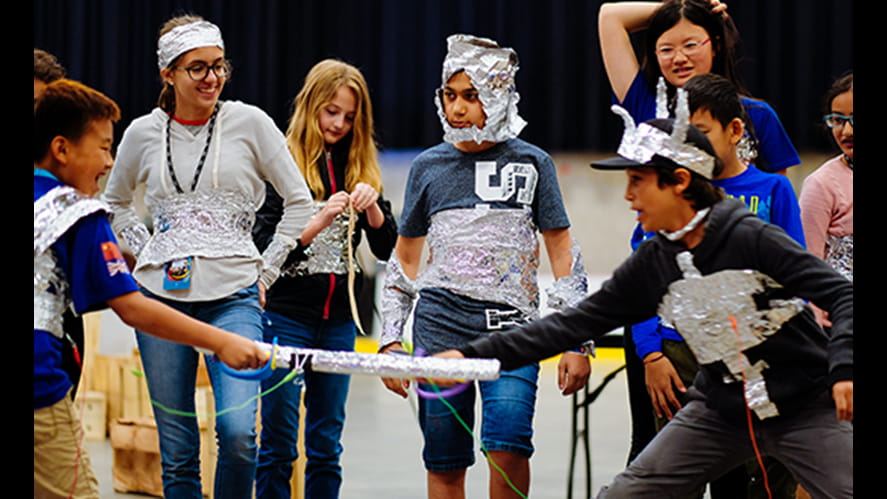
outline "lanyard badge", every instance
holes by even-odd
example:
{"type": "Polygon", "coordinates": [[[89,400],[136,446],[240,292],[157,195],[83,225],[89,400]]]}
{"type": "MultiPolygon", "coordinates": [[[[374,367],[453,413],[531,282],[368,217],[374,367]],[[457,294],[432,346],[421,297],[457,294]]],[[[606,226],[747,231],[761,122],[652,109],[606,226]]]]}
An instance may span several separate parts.
{"type": "Polygon", "coordinates": [[[163,290],[178,290],[189,289],[191,280],[193,257],[174,260],[165,264],[164,268],[165,272],[163,286],[163,290]]]}

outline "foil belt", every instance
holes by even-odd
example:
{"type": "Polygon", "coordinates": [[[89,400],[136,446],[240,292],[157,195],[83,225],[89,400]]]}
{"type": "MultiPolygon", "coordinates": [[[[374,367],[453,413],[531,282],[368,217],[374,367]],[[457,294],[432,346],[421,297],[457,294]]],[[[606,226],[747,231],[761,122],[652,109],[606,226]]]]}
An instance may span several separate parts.
{"type": "Polygon", "coordinates": [[[443,288],[473,299],[508,304],[532,319],[538,318],[539,292],[537,279],[538,257],[538,242],[531,209],[493,209],[485,207],[441,211],[433,215],[427,237],[430,251],[428,265],[419,279],[419,288],[434,287],[443,288]]]}
{"type": "Polygon", "coordinates": [[[853,234],[841,237],[830,234],[826,242],[826,256],[825,261],[831,265],[836,271],[851,281],[853,281],[853,234]]]}
{"type": "Polygon", "coordinates": [[[138,257],[151,236],[150,232],[148,230],[143,224],[138,223],[120,231],[119,237],[125,242],[134,256],[138,257]]]}
{"type": "Polygon", "coordinates": [[[301,348],[288,346],[275,346],[262,342],[257,342],[265,352],[272,353],[277,368],[309,368],[313,371],[337,374],[357,374],[396,378],[415,378],[473,380],[496,380],[499,376],[500,362],[496,359],[452,359],[432,357],[419,357],[395,354],[378,354],[301,348]]]}
{"type": "Polygon", "coordinates": [[[745,392],[747,405],[762,419],[779,414],[774,403],[770,399],[762,372],[769,366],[762,360],[752,365],[743,352],[763,342],[781,328],[783,324],[803,310],[804,302],[797,298],[785,300],[770,300],[768,308],[760,309],[754,297],[782,286],[758,270],[726,270],[702,276],[692,263],[692,256],[688,251],[678,254],[678,265],[684,272],[684,278],[671,284],[659,307],[659,312],[664,324],[677,330],[685,340],[701,365],[722,361],[730,372],[725,382],[741,381],[745,377],[745,392]]]}
{"type": "MultiPolygon", "coordinates": [[[[347,274],[349,267],[347,259],[347,248],[349,233],[349,216],[347,210],[335,217],[331,224],[320,231],[304,252],[308,259],[298,262],[284,269],[283,273],[292,277],[313,274],[347,274]]],[[[322,210],[326,203],[325,201],[314,203],[314,214],[322,210]]],[[[354,268],[359,271],[359,266],[356,259],[352,262],[354,268]]]]}
{"type": "Polygon", "coordinates": [[[214,258],[241,256],[259,259],[260,255],[252,240],[251,231],[255,218],[253,203],[244,193],[234,190],[212,189],[183,194],[175,194],[165,198],[152,207],[154,234],[144,247],[139,257],[138,266],[161,265],[173,259],[195,256],[214,258]]]}

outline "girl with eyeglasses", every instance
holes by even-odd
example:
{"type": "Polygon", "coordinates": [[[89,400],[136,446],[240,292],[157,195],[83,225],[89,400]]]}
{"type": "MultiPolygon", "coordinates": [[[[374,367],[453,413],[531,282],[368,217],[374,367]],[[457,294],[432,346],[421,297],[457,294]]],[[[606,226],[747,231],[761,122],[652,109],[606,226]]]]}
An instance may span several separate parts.
{"type": "MultiPolygon", "coordinates": [[[[637,123],[654,118],[656,114],[656,85],[661,77],[666,81],[669,98],[696,74],[714,73],[723,76],[735,86],[749,118],[747,134],[740,142],[738,152],[745,163],[762,171],[783,173],[788,168],[801,162],[798,154],[773,108],[764,101],[752,98],[742,83],[736,64],[736,48],[740,33],[726,11],[727,5],[717,0],[666,0],[662,2],[606,2],[600,7],[598,29],[602,56],[613,94],[613,101],[626,109],[637,123]],[[631,33],[644,31],[641,53],[636,53],[631,41],[631,33]]],[[[655,318],[626,328],[623,333],[632,427],[631,444],[628,461],[632,461],[655,435],[654,412],[646,390],[643,364],[637,354],[633,337],[635,330],[654,334],[660,322],[655,318]]],[[[634,250],[650,236],[638,224],[632,236],[631,245],[634,250]]],[[[738,486],[744,487],[745,473],[740,470],[734,475],[735,485],[728,484],[729,478],[722,479],[723,489],[734,489],[738,486]]],[[[794,489],[790,479],[785,485],[785,490],[794,489]]],[[[714,497],[724,497],[722,492],[714,497]]]]}
{"type": "MultiPolygon", "coordinates": [[[[825,162],[816,170],[804,179],[799,200],[803,227],[809,251],[828,262],[843,275],[852,281],[853,275],[853,73],[851,72],[837,79],[826,94],[824,123],[830,130],[831,134],[841,153],[825,162]]],[[[831,325],[826,316],[818,309],[814,308],[819,322],[826,327],[831,325]]]]}
{"type": "MultiPolygon", "coordinates": [[[[277,279],[281,265],[313,213],[310,192],[286,146],[283,134],[262,110],[239,101],[220,101],[220,94],[231,75],[220,28],[198,16],[188,15],[169,19],[160,30],[157,52],[159,72],[163,85],[157,108],[133,121],[124,133],[104,195],[114,212],[113,229],[136,257],[133,274],[145,293],[199,319],[252,340],[262,340],[261,317],[265,291],[277,279]],[[260,254],[250,235],[256,213],[265,198],[267,180],[282,197],[283,212],[266,249],[260,254]],[[133,205],[137,187],[144,186],[144,203],[152,218],[152,231],[140,220],[133,205]]],[[[199,457],[200,437],[197,419],[193,416],[196,377],[200,352],[192,348],[135,332],[159,434],[164,496],[170,498],[202,498],[199,457]]],[[[257,452],[255,427],[259,381],[227,376],[211,355],[204,355],[215,401],[218,450],[214,487],[215,498],[243,498],[252,496],[257,452]]]]}

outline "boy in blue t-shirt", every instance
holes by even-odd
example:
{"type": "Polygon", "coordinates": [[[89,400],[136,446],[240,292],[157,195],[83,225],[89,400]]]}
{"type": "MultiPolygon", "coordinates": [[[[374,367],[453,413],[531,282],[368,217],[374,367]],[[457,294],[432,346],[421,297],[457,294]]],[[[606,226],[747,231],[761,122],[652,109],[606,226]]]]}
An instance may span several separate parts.
{"type": "MultiPolygon", "coordinates": [[[[705,134],[724,166],[722,171],[711,180],[712,184],[723,189],[727,196],[740,200],[758,217],[781,228],[801,246],[805,245],[798,201],[788,178],[783,175],[763,172],[751,164],[746,165],[737,154],[737,145],[745,134],[745,124],[750,122],[734,86],[726,79],[713,73],[694,76],[682,87],[687,93],[691,123],[705,134]]],[[[655,317],[633,328],[636,351],[644,365],[646,386],[657,417],[656,427],[659,431],[685,401],[686,386],[690,386],[699,369],[698,362],[680,334],[655,317]]],[[[753,480],[742,465],[711,484],[713,497],[730,494],[738,488],[749,487],[749,497],[764,496],[763,481],[753,480]]],[[[794,497],[798,483],[777,460],[764,459],[774,497],[794,497]]],[[[751,462],[748,467],[749,473],[757,474],[758,462],[751,462]]]]}
{"type": "MultiPolygon", "coordinates": [[[[586,294],[587,282],[577,246],[571,237],[552,159],[544,151],[516,137],[526,123],[518,116],[514,76],[518,68],[516,52],[509,48],[500,48],[494,41],[464,34],[448,37],[448,52],[443,64],[442,86],[435,100],[444,130],[444,142],[421,153],[411,165],[395,251],[388,263],[383,290],[383,323],[380,352],[402,350],[404,327],[417,294],[413,323],[413,344],[429,354],[463,345],[474,339],[533,320],[539,316],[537,231],[542,233],[556,282],[548,292],[549,305],[559,309],[579,301],[586,294]],[[431,253],[425,269],[419,274],[419,262],[426,239],[431,253]]],[[[475,389],[483,400],[481,438],[490,463],[491,496],[513,494],[508,479],[525,496],[529,489],[529,459],[532,454],[532,422],[539,365],[535,364],[502,373],[496,381],[481,382],[446,400],[469,426],[473,426],[475,389]]],[[[444,404],[434,397],[419,400],[419,418],[425,443],[423,452],[430,498],[464,497],[465,472],[474,462],[473,439],[444,404]]],[[[586,384],[590,369],[587,357],[577,351],[563,354],[559,367],[559,388],[569,395],[586,384]]],[[[388,389],[406,398],[409,382],[398,379],[382,379],[388,389]]]]}
{"type": "Polygon", "coordinates": [[[48,85],[34,103],[34,402],[34,497],[98,497],[98,486],[87,455],[78,436],[80,424],[69,394],[72,384],[62,367],[62,314],[71,305],[79,315],[109,307],[127,324],[160,337],[214,352],[223,362],[239,369],[260,367],[268,356],[256,343],[193,319],[141,294],[125,263],[109,224],[107,206],[92,197],[100,190],[99,181],[112,166],[113,123],[120,119],[119,107],[105,95],[78,82],[62,79],[48,85]]]}

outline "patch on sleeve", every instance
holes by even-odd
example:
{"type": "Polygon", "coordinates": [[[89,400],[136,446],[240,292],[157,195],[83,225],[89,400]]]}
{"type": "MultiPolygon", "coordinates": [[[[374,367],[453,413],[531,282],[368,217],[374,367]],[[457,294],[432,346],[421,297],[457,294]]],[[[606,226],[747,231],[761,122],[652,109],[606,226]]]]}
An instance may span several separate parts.
{"type": "Polygon", "coordinates": [[[117,244],[112,241],[101,243],[101,248],[104,260],[105,260],[109,275],[113,277],[118,274],[128,274],[130,273],[127,265],[117,244]]]}

